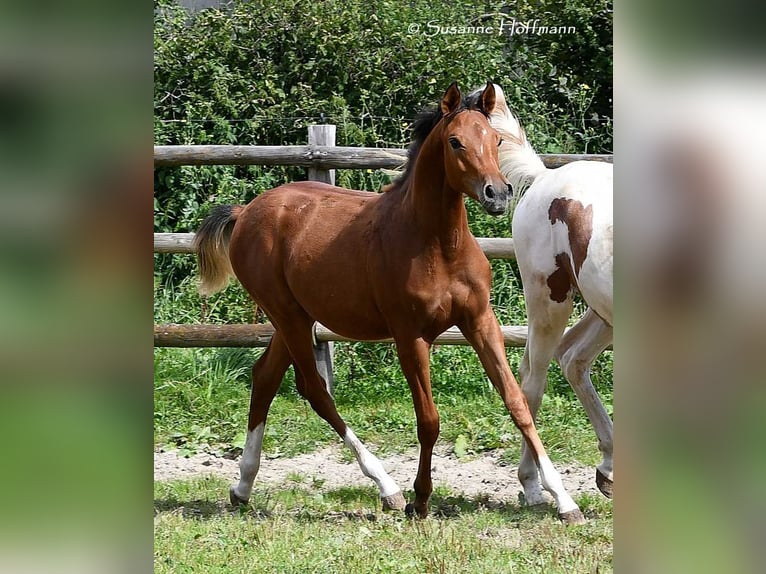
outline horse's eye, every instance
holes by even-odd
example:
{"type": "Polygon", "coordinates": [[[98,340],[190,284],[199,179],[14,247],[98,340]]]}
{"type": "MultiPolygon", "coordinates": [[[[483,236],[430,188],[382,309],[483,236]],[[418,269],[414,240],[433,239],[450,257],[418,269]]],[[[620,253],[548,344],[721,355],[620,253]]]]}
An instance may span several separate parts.
{"type": "Polygon", "coordinates": [[[500,146],[503,142],[504,141],[501,137],[498,142],[498,147],[500,147],[500,146]]]}
{"type": "Polygon", "coordinates": [[[449,142],[452,148],[456,150],[457,150],[463,147],[462,145],[458,139],[454,137],[449,137],[449,142]]]}

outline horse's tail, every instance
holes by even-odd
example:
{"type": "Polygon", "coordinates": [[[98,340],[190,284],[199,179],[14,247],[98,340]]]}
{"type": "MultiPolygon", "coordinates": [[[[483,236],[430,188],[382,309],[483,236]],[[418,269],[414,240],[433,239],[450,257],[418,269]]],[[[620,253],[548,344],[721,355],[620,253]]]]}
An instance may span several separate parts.
{"type": "Polygon", "coordinates": [[[198,290],[201,295],[209,295],[224,289],[228,284],[229,277],[234,275],[229,258],[229,244],[233,227],[243,207],[230,205],[220,205],[213,208],[209,215],[205,218],[195,236],[194,246],[198,261],[201,282],[198,290]]]}
{"type": "Polygon", "coordinates": [[[512,185],[516,194],[520,194],[533,183],[535,179],[547,169],[527,139],[525,132],[516,116],[508,106],[501,88],[495,84],[496,101],[495,106],[490,115],[490,122],[504,140],[498,151],[499,169],[512,185]]]}

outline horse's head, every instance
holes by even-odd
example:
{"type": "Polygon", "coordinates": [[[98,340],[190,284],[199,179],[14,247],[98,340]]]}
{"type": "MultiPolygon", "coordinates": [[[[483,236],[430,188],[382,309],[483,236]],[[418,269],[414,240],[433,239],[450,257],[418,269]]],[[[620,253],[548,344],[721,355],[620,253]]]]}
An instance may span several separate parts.
{"type": "MultiPolygon", "coordinates": [[[[520,195],[528,188],[539,174],[545,171],[545,167],[527,139],[525,132],[518,119],[510,108],[502,90],[499,85],[494,85],[495,97],[495,104],[489,115],[490,125],[501,135],[502,143],[498,150],[500,170],[512,186],[514,194],[520,195]]],[[[466,97],[465,104],[470,107],[477,106],[484,91],[480,89],[473,92],[466,97]]]]}
{"type": "Polygon", "coordinates": [[[444,94],[440,104],[444,125],[441,131],[441,142],[444,147],[445,169],[448,185],[479,202],[490,215],[501,215],[506,211],[512,191],[507,181],[500,172],[498,161],[498,147],[501,142],[501,136],[490,125],[488,118],[495,106],[495,87],[489,82],[472,107],[464,107],[457,83],[453,83],[444,94]]]}

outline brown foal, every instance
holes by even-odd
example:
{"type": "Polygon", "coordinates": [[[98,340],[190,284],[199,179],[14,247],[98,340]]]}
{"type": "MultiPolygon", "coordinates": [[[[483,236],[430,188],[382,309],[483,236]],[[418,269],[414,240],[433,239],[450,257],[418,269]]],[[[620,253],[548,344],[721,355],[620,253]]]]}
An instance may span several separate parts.
{"type": "Polygon", "coordinates": [[[312,337],[315,321],[346,337],[359,340],[394,339],[400,363],[413,397],[421,452],[416,479],[414,505],[407,505],[406,511],[425,518],[432,489],[431,472],[432,451],[439,432],[439,416],[432,397],[428,353],[436,336],[456,325],[477,352],[483,366],[533,454],[544,485],[554,497],[564,522],[582,522],[582,514],[565,490],[540,441],[524,397],[508,365],[500,327],[490,305],[491,266],[469,230],[463,196],[478,200],[489,214],[502,215],[509,201],[509,188],[498,167],[499,136],[486,119],[495,105],[495,89],[489,83],[472,109],[464,106],[457,85],[452,83],[436,109],[422,113],[416,120],[407,171],[381,194],[353,191],[314,182],[290,183],[265,192],[245,206],[217,206],[204,221],[195,239],[200,268],[202,294],[224,289],[232,272],[277,329],[266,351],[254,365],[247,440],[240,465],[241,479],[229,494],[233,504],[248,502],[259,466],[264,427],[269,408],[288,366],[294,366],[298,391],[309,401],[313,409],[333,427],[355,454],[364,474],[378,484],[384,509],[401,509],[406,501],[398,487],[340,417],[315,364],[312,337]]]}

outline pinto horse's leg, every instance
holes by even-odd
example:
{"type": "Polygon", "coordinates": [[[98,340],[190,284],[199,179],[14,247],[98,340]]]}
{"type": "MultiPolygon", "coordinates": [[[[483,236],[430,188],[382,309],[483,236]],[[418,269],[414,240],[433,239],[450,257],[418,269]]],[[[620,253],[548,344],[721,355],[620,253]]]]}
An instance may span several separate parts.
{"type": "Polygon", "coordinates": [[[249,500],[255,478],[259,469],[262,443],[268,411],[285,373],[290,364],[290,355],[278,330],[273,336],[266,350],[256,362],[252,370],[252,387],[247,436],[240,463],[240,480],[238,484],[230,489],[230,500],[233,505],[246,504],[249,500]]]}
{"type": "MultiPolygon", "coordinates": [[[[540,277],[535,282],[534,277],[525,282],[524,286],[529,326],[527,342],[519,371],[521,386],[534,421],[547,385],[547,373],[572,311],[572,296],[567,296],[563,302],[551,301],[544,278],[540,277]]],[[[548,502],[541,484],[537,466],[527,444],[522,444],[518,476],[524,490],[526,504],[532,506],[548,502]]]]}
{"type": "Polygon", "coordinates": [[[405,510],[409,516],[415,513],[422,518],[428,515],[428,502],[432,492],[431,467],[433,448],[439,433],[439,415],[432,397],[430,375],[430,359],[429,355],[430,345],[422,339],[404,340],[395,337],[397,351],[401,366],[411,391],[417,420],[417,433],[420,446],[420,454],[418,470],[414,483],[415,497],[414,505],[408,504],[405,510]]]}
{"type": "Polygon", "coordinates": [[[493,385],[498,391],[516,426],[520,430],[537,465],[544,488],[554,497],[560,519],[567,524],[584,524],[584,518],[579,508],[564,488],[560,476],[551,463],[535,428],[534,421],[526,400],[509,367],[504,345],[502,333],[496,318],[491,308],[487,307],[483,313],[468,324],[459,327],[477,353],[493,385]]]}
{"type": "Polygon", "coordinates": [[[602,463],[597,468],[596,481],[598,487],[605,496],[612,498],[613,478],[612,456],[613,452],[613,427],[612,422],[590,379],[590,371],[592,364],[598,356],[612,341],[613,329],[598,316],[592,309],[588,309],[579,322],[566,333],[556,352],[556,357],[565,376],[574,390],[583,406],[599,440],[599,448],[603,457],[602,463]]]}
{"type": "Polygon", "coordinates": [[[290,336],[285,336],[296,371],[296,385],[299,393],[308,401],[315,412],[330,424],[353,452],[364,475],[373,480],[379,489],[383,510],[402,510],[405,505],[404,497],[394,480],[386,473],[380,460],[372,454],[356,436],[352,430],[338,414],[333,398],[328,392],[326,383],[317,370],[312,341],[312,323],[301,322],[300,324],[292,323],[289,327],[290,336]]]}

